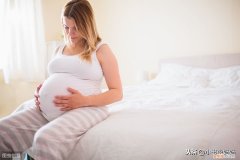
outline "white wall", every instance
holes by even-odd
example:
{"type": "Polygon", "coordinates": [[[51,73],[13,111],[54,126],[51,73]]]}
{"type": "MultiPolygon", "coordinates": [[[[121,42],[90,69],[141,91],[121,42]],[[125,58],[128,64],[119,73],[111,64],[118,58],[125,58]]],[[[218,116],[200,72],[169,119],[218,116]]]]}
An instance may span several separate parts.
{"type": "Polygon", "coordinates": [[[58,40],[56,41],[62,40],[62,30],[61,25],[62,27],[61,20],[61,13],[63,6],[69,1],[67,0],[42,0],[42,5],[44,24],[46,41],[48,41],[46,42],[58,40]]]}
{"type": "Polygon", "coordinates": [[[157,63],[159,58],[166,57],[172,57],[190,55],[211,54],[240,53],[240,0],[123,0],[119,1],[115,0],[91,0],[95,13],[99,30],[104,40],[109,43],[118,58],[122,77],[124,84],[132,84],[137,82],[139,75],[142,71],[157,72],[157,63]]]}

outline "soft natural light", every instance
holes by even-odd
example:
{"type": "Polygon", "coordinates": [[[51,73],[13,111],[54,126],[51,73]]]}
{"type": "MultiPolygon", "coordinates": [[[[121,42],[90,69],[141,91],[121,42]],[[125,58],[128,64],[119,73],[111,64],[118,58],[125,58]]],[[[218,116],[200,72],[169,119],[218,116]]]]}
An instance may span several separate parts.
{"type": "MultiPolygon", "coordinates": [[[[7,64],[8,56],[7,58],[10,49],[11,47],[11,45],[6,42],[10,42],[11,38],[10,37],[10,32],[12,32],[12,26],[18,26],[18,21],[20,18],[17,13],[16,9],[12,8],[14,7],[10,7],[6,10],[5,10],[1,8],[1,12],[0,16],[4,24],[0,26],[1,27],[0,30],[4,32],[1,33],[3,34],[3,38],[0,38],[0,44],[2,44],[2,51],[0,55],[1,56],[0,61],[0,69],[2,69],[7,68],[7,64]]],[[[11,1],[1,1],[0,4],[1,7],[6,7],[7,5],[12,6],[11,1]]]]}
{"type": "Polygon", "coordinates": [[[0,26],[0,30],[2,31],[2,35],[0,38],[1,49],[0,58],[0,68],[3,70],[5,82],[8,82],[12,79],[32,81],[36,81],[44,78],[45,73],[43,72],[45,71],[44,67],[45,63],[44,61],[46,52],[45,51],[45,42],[43,24],[41,10],[41,0],[20,0],[5,0],[0,2],[0,18],[2,22],[0,26]]]}

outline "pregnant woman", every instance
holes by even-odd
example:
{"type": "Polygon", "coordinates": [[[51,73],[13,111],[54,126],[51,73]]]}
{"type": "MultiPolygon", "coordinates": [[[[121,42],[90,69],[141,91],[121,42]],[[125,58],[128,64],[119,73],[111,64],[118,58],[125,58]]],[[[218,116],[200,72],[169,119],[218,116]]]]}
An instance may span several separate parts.
{"type": "Polygon", "coordinates": [[[74,151],[74,147],[84,133],[88,131],[93,126],[107,118],[108,112],[105,106],[111,103],[121,100],[122,96],[122,87],[116,58],[107,44],[103,43],[98,35],[91,6],[87,0],[71,0],[65,6],[62,13],[62,23],[65,35],[65,44],[57,47],[55,56],[48,66],[49,78],[45,80],[40,89],[38,89],[38,95],[36,99],[36,105],[14,113],[0,120],[0,154],[26,152],[32,157],[37,160],[67,160],[70,152],[74,151]],[[104,77],[109,90],[101,92],[100,86],[103,78],[104,77]]]}

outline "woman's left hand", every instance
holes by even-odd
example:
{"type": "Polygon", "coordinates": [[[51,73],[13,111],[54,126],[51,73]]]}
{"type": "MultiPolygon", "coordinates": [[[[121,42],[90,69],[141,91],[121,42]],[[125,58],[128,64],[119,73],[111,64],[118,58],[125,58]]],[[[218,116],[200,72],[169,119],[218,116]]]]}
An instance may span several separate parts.
{"type": "Polygon", "coordinates": [[[87,98],[88,100],[87,96],[82,95],[79,91],[72,88],[68,88],[67,90],[71,93],[70,95],[60,96],[56,96],[53,102],[54,102],[57,107],[60,107],[60,110],[63,111],[68,111],[76,108],[83,107],[87,105],[87,98]]]}

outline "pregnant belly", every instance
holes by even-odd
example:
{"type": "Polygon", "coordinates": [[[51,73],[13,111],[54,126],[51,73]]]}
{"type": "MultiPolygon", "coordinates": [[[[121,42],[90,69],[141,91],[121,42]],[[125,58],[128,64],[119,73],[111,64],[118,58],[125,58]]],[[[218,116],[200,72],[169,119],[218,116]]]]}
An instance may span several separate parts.
{"type": "Polygon", "coordinates": [[[55,96],[58,95],[68,95],[70,94],[67,90],[68,87],[70,87],[79,91],[80,91],[81,94],[85,95],[89,95],[96,94],[100,93],[100,84],[95,81],[86,80],[82,80],[74,76],[67,74],[53,74],[46,80],[44,82],[39,92],[40,100],[39,98],[40,103],[40,107],[42,111],[43,116],[50,121],[54,119],[64,113],[64,111],[61,111],[58,106],[57,108],[53,102],[55,96]]]}

